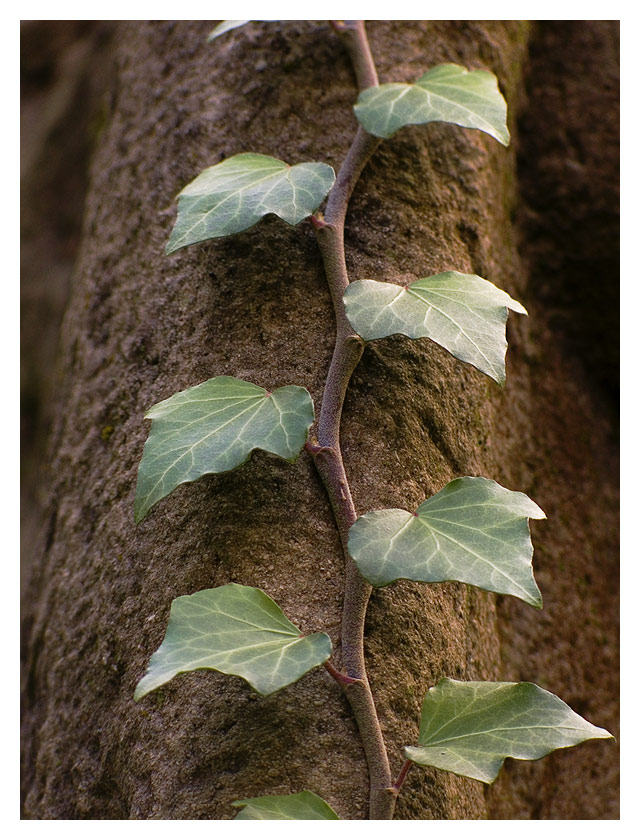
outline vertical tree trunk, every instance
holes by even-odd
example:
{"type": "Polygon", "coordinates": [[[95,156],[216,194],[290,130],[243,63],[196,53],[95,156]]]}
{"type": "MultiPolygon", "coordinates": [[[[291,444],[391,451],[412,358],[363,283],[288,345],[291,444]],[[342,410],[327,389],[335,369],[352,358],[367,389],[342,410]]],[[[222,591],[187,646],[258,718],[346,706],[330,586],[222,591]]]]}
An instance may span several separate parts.
{"type": "MultiPolygon", "coordinates": [[[[326,630],[338,642],[342,588],[342,557],[327,501],[306,455],[295,466],[258,452],[243,468],[180,488],[136,528],[132,516],[136,472],[148,428],[142,416],[149,405],[218,374],[233,375],[272,389],[289,383],[307,386],[318,405],[333,343],[330,302],[313,233],[305,222],[294,229],[272,217],[246,233],[163,256],[178,191],[206,166],[244,150],[270,154],[292,163],[320,159],[338,168],[354,132],[355,83],[342,45],[324,22],[254,23],[207,45],[207,23],[125,22],[117,32],[116,78],[112,107],[93,161],[80,250],[60,340],[60,376],[51,441],[44,537],[30,559],[25,598],[25,817],[29,819],[230,819],[234,798],[311,789],[326,798],[344,819],[365,819],[368,775],[352,717],[338,688],[321,668],[271,698],[257,697],[242,680],[205,671],[183,676],[136,705],[132,690],[163,635],[172,598],[232,581],[262,587],[304,631],[326,630]]],[[[406,129],[384,143],[360,179],[347,220],[347,263],[352,278],[422,277],[449,269],[479,273],[524,302],[534,318],[511,320],[507,387],[503,390],[430,343],[391,338],[369,345],[349,387],[343,426],[343,449],[357,510],[415,506],[457,475],[485,475],[529,494],[554,516],[534,529],[540,583],[552,609],[549,620],[465,586],[400,583],[375,593],[369,611],[366,655],[394,770],[402,764],[401,747],[416,738],[421,699],[439,677],[532,679],[565,697],[579,679],[583,714],[614,729],[612,692],[590,695],[596,677],[565,650],[555,668],[548,665],[561,623],[583,624],[585,608],[601,610],[580,642],[585,654],[602,634],[607,674],[613,669],[615,592],[594,578],[576,587],[577,566],[559,558],[571,545],[593,555],[588,574],[615,568],[614,547],[593,519],[615,520],[614,480],[603,462],[611,447],[588,371],[570,353],[554,350],[557,334],[536,280],[546,265],[529,248],[517,249],[524,211],[535,206],[534,165],[516,156],[534,146],[517,132],[517,116],[540,112],[535,85],[526,98],[523,82],[531,44],[541,44],[540,34],[524,22],[377,22],[368,27],[382,81],[409,79],[445,60],[494,70],[510,105],[515,142],[508,152],[483,135],[438,124],[406,129]],[[587,472],[581,515],[568,491],[587,472]],[[528,173],[530,190],[518,193],[518,171],[528,173]],[[569,435],[576,446],[554,469],[569,435]]],[[[584,809],[600,790],[601,810],[590,818],[615,818],[610,746],[581,746],[563,765],[544,762],[501,783],[502,798],[469,780],[422,768],[413,770],[400,798],[396,819],[548,818],[554,809],[535,812],[553,784],[537,789],[549,767],[561,767],[563,782],[589,761],[601,769],[595,779],[579,779],[584,809]]]]}

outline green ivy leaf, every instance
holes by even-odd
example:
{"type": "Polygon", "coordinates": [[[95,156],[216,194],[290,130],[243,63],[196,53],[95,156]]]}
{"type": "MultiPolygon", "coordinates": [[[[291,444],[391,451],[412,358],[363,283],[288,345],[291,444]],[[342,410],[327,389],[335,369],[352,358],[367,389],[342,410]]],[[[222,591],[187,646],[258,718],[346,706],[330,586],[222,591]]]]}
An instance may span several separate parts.
{"type": "Polygon", "coordinates": [[[610,733],[586,721],[555,695],[531,683],[461,682],[445,678],[427,693],[422,708],[420,732],[417,747],[405,747],[406,757],[415,763],[434,767],[488,783],[495,780],[506,757],[532,760],[541,758],[556,749],[573,746],[587,740],[611,738],[610,733]]]}
{"type": "Polygon", "coordinates": [[[235,820],[334,820],[339,818],[333,809],[321,798],[310,791],[306,790],[300,793],[276,796],[266,796],[234,801],[232,805],[244,808],[236,815],[235,820]]]}
{"type": "Polygon", "coordinates": [[[311,215],[318,207],[334,184],[335,174],[331,166],[316,162],[298,164],[293,166],[269,156],[243,152],[206,169],[178,195],[178,216],[166,248],[168,254],[188,245],[205,240],[229,235],[243,231],[253,226],[264,216],[272,212],[293,226],[311,215]]]}
{"type": "Polygon", "coordinates": [[[255,384],[227,376],[220,376],[181,392],[153,406],[145,416],[152,424],[139,468],[135,505],[135,521],[140,522],[155,503],[169,494],[180,484],[194,481],[205,474],[229,471],[247,461],[253,449],[262,449],[294,462],[303,447],[314,417],[312,400],[306,389],[298,386],[284,386],[270,393],[255,384]]]}
{"type": "Polygon", "coordinates": [[[251,21],[248,20],[224,20],[212,30],[207,39],[209,43],[221,35],[236,28],[242,27],[251,21]]]}
{"type": "Polygon", "coordinates": [[[260,589],[234,583],[176,598],[172,603],[166,635],[160,647],[152,656],[146,673],[137,686],[133,698],[137,701],[181,673],[201,669],[210,669],[242,677],[260,694],[269,695],[296,681],[310,670],[324,663],[331,656],[331,640],[324,632],[302,637],[300,630],[292,624],[273,600],[260,589]]]}
{"type": "Polygon", "coordinates": [[[462,477],[452,481],[441,491],[422,503],[415,514],[400,509],[378,510],[359,517],[350,529],[348,549],[362,575],[374,586],[384,586],[398,579],[428,582],[459,581],[490,591],[515,596],[536,607],[542,607],[541,595],[534,579],[531,564],[533,549],[529,533],[528,518],[543,519],[546,514],[523,493],[508,490],[491,480],[479,477],[462,477]]]}
{"type": "Polygon", "coordinates": [[[436,67],[426,73],[414,84],[402,83],[391,83],[369,88],[360,94],[354,109],[358,119],[367,132],[381,138],[387,138],[403,126],[440,121],[480,130],[492,136],[505,146],[509,146],[510,138],[506,123],[507,105],[499,90],[496,77],[492,73],[481,70],[469,71],[464,67],[453,64],[445,64],[436,67]]]}
{"type": "Polygon", "coordinates": [[[347,288],[344,298],[347,317],[353,328],[364,340],[369,341],[400,333],[414,339],[427,337],[439,344],[458,359],[471,364],[502,385],[505,381],[505,358],[507,345],[505,331],[508,309],[527,315],[524,307],[490,282],[477,276],[448,271],[444,273],[418,280],[405,288],[395,284],[365,279],[353,282],[347,288]]]}
{"type": "MultiPolygon", "coordinates": [[[[210,42],[214,40],[221,35],[236,28],[241,27],[251,22],[251,20],[226,20],[228,21],[223,21],[214,28],[208,36],[207,41],[210,42]]],[[[271,22],[278,19],[260,19],[262,20],[271,22]]]]}

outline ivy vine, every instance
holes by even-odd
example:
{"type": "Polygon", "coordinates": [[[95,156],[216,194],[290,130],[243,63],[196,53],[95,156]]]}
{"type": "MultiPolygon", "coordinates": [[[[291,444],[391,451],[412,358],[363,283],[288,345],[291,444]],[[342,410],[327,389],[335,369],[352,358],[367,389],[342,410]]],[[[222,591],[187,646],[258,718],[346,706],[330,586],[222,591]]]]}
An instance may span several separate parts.
{"type": "MultiPolygon", "coordinates": [[[[315,230],[336,315],[336,342],[318,415],[307,390],[293,385],[271,390],[229,376],[217,376],[154,405],[145,416],[153,422],[139,468],[134,517],[138,523],[180,484],[240,467],[259,448],[293,462],[304,449],[312,456],[331,503],[345,558],[345,587],[340,668],[332,662],[332,642],[325,632],[304,635],[263,590],[233,583],[174,599],[165,637],[135,691],[137,701],[183,672],[207,668],[242,677],[261,695],[271,694],[294,682],[310,670],[323,665],[344,690],[357,721],[369,769],[369,819],[392,819],[398,795],[411,764],[426,765],[488,783],[495,779],[506,757],[535,760],[558,748],[613,736],[580,717],[556,696],[530,683],[439,681],[424,697],[417,745],[405,747],[404,763],[393,776],[367,675],[364,651],[364,619],[372,587],[386,586],[401,578],[420,582],[458,581],[492,592],[514,596],[539,609],[543,603],[533,573],[529,520],[546,516],[534,501],[485,477],[457,477],[413,512],[393,508],[356,515],[342,459],[339,432],[345,391],[366,343],[395,334],[434,341],[463,363],[471,364],[501,385],[505,382],[506,323],[509,310],[526,315],[524,307],[486,279],[449,270],[404,286],[380,279],[349,279],[345,262],[343,234],[347,204],[362,170],[381,142],[405,126],[438,121],[484,132],[508,146],[507,105],[493,73],[446,64],[429,69],[414,83],[379,84],[363,21],[331,21],[350,53],[360,91],[354,110],[360,125],[338,175],[324,162],[292,165],[264,154],[240,153],[204,170],[179,193],[177,219],[166,248],[167,254],[204,240],[241,233],[272,213],[293,226],[308,218],[315,230]],[[326,198],[324,215],[317,211],[326,198]]],[[[329,804],[312,791],[237,800],[238,819],[340,819],[329,804]]],[[[250,21],[224,21],[208,36],[210,41],[250,21]]]]}

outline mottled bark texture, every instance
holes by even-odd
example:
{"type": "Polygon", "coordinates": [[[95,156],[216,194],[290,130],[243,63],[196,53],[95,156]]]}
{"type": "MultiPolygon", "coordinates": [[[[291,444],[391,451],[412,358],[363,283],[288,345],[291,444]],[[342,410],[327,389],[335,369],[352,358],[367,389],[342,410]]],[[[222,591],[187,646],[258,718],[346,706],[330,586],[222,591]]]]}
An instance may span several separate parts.
{"type": "MultiPolygon", "coordinates": [[[[163,248],[175,214],[174,195],[203,168],[238,152],[252,150],[296,162],[321,159],[338,168],[355,130],[353,75],[341,42],[324,22],[256,23],[206,45],[207,23],[124,22],[114,38],[115,82],[92,166],[80,247],[61,332],[47,464],[38,466],[39,514],[31,517],[24,608],[24,814],[27,819],[231,819],[234,798],[311,789],[326,798],[344,819],[364,819],[367,794],[366,768],[351,714],[335,682],[320,668],[273,697],[259,698],[240,679],[204,672],[183,676],[136,706],[132,690],[163,635],[172,598],[232,581],[263,587],[305,631],[326,630],[338,641],[343,563],[328,503],[306,454],[294,466],[262,453],[238,470],[181,487],[135,529],[132,512],[137,467],[148,428],[142,416],[151,404],[217,374],[235,375],[266,387],[304,384],[319,401],[333,343],[331,307],[313,231],[269,218],[249,232],[163,256],[163,248]]],[[[395,337],[368,345],[349,390],[343,424],[343,448],[357,510],[416,505],[457,475],[484,475],[531,495],[549,514],[549,522],[533,524],[537,574],[547,603],[543,612],[460,585],[397,584],[373,594],[367,629],[367,661],[394,770],[400,770],[402,745],[415,741],[422,695],[442,675],[465,679],[528,678],[559,694],[596,723],[616,731],[616,503],[610,396],[583,347],[611,342],[612,296],[596,298],[603,320],[590,318],[587,333],[572,311],[598,288],[615,289],[615,189],[616,28],[605,22],[376,22],[368,27],[382,82],[415,78],[433,64],[451,61],[495,71],[509,103],[514,142],[507,151],[486,135],[440,125],[405,129],[384,143],[362,175],[346,222],[347,262],[352,278],[411,279],[450,269],[479,273],[524,302],[532,318],[510,318],[507,386],[504,390],[430,343],[395,337]],[[597,271],[575,254],[583,244],[598,250],[597,271]],[[550,207],[563,220],[565,236],[545,220],[550,207]]],[[[510,761],[496,790],[437,771],[413,768],[400,797],[396,819],[616,818],[615,746],[596,742],[528,766],[510,761]]]]}

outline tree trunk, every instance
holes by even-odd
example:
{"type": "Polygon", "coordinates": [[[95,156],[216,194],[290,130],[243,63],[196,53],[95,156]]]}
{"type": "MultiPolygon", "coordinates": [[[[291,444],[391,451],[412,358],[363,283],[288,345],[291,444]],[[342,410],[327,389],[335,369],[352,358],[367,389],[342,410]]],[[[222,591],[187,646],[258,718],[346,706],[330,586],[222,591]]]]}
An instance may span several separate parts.
{"type": "MultiPolygon", "coordinates": [[[[313,230],[270,217],[250,231],[163,256],[179,190],[205,167],[244,150],[272,155],[292,163],[321,159],[338,169],[354,134],[354,77],[342,44],[324,21],[256,22],[207,45],[208,23],[124,22],[115,34],[115,89],[92,165],[81,242],[59,343],[59,383],[53,405],[41,533],[28,559],[25,581],[24,816],[28,819],[231,819],[233,799],[310,789],[327,799],[344,820],[367,818],[367,771],[355,724],[340,690],[322,668],[273,696],[260,698],[240,679],[204,671],[182,676],[136,705],[132,691],[163,636],[172,598],[233,581],[263,588],[304,631],[327,631],[338,644],[343,565],[330,507],[307,455],[293,465],[259,452],[240,469],[180,487],[135,528],[132,511],[137,469],[149,425],[142,418],[149,405],[218,374],[233,375],[271,389],[291,383],[308,387],[318,408],[333,345],[331,306],[313,230]]],[[[351,278],[414,279],[450,269],[478,273],[526,304],[531,318],[510,317],[507,386],[503,389],[429,342],[394,337],[369,344],[349,388],[342,427],[344,458],[358,512],[387,507],[413,508],[458,475],[484,475],[533,496],[550,518],[533,526],[534,566],[545,600],[545,612],[460,585],[399,583],[375,592],[368,612],[367,661],[394,772],[402,765],[401,747],[416,739],[421,699],[438,678],[531,680],[556,693],[596,724],[616,730],[616,504],[610,382],[614,353],[587,354],[584,347],[611,342],[616,299],[597,303],[603,318],[582,328],[570,314],[603,283],[616,284],[616,126],[607,115],[617,104],[616,26],[602,21],[531,26],[524,22],[375,21],[367,27],[382,82],[415,78],[436,63],[453,62],[495,71],[509,104],[513,143],[508,151],[483,134],[439,124],[405,129],[383,144],[361,176],[346,221],[347,262],[351,278]],[[583,247],[597,249],[597,273],[574,255],[583,247]],[[571,54],[584,57],[578,74],[571,54]]],[[[395,819],[616,819],[615,747],[594,742],[526,766],[509,760],[495,789],[427,768],[413,768],[400,796],[395,819]]]]}

